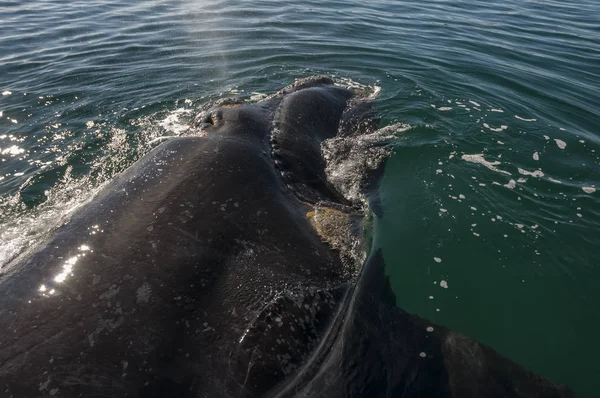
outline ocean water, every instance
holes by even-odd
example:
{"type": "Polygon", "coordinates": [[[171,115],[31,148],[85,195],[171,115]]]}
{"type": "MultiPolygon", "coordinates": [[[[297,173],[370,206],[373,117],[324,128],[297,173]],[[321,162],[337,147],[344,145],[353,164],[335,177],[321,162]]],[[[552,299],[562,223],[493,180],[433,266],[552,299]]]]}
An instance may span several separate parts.
{"type": "Polygon", "coordinates": [[[372,1],[311,0],[299,3],[265,0],[170,0],[5,1],[0,1],[0,267],[49,234],[68,214],[91,198],[98,188],[153,147],[161,138],[183,134],[197,110],[222,97],[260,98],[302,77],[324,74],[380,90],[376,104],[385,125],[406,124],[399,132],[380,187],[384,216],[375,223],[375,243],[382,247],[398,303],[404,309],[482,341],[527,368],[572,387],[581,398],[596,398],[600,351],[597,335],[600,322],[600,3],[595,0],[545,1],[376,0],[372,1]]]}

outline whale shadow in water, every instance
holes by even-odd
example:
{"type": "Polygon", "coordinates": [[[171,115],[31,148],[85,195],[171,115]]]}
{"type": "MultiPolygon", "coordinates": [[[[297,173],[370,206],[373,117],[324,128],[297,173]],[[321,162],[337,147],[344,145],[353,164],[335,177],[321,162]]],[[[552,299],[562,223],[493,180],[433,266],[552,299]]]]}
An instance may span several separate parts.
{"type": "MultiPolygon", "coordinates": [[[[346,146],[375,131],[379,122],[367,97],[359,91],[336,86],[326,77],[302,80],[253,105],[224,101],[196,118],[194,135],[166,141],[112,181],[96,197],[25,258],[14,263],[0,280],[0,391],[3,397],[75,396],[96,397],[500,397],[574,397],[567,386],[557,386],[500,356],[488,347],[398,309],[379,249],[369,252],[363,204],[347,193],[325,170],[332,165],[321,147],[326,140],[340,139],[346,146]]],[[[376,192],[387,151],[373,143],[379,161],[366,158],[355,185],[376,214],[382,215],[376,192]]],[[[337,158],[344,167],[344,150],[337,158]]]]}

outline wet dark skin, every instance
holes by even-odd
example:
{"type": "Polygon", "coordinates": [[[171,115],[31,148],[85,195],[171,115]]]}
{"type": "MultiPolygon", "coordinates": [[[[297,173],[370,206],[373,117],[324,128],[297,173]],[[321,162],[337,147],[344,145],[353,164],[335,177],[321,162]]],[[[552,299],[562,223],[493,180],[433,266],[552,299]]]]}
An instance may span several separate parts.
{"type": "MultiPolygon", "coordinates": [[[[196,134],[164,142],[106,186],[43,244],[15,263],[0,280],[0,396],[5,397],[276,397],[572,397],[570,390],[528,372],[484,346],[398,309],[387,280],[381,251],[373,250],[362,268],[344,261],[307,215],[331,209],[349,220],[360,219],[360,214],[327,180],[319,143],[337,135],[363,134],[365,124],[374,125],[372,109],[352,91],[333,85],[329,78],[310,78],[255,104],[224,103],[198,116],[195,123],[196,134]]],[[[360,242],[360,231],[348,230],[360,242]]]]}

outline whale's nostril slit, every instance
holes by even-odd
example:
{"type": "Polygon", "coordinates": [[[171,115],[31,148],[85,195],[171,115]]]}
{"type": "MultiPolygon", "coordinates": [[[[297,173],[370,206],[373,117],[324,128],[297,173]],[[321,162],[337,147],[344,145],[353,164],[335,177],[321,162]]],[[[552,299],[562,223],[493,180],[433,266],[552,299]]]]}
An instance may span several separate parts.
{"type": "Polygon", "coordinates": [[[211,114],[202,114],[204,115],[199,115],[194,124],[195,127],[206,128],[210,126],[214,126],[216,121],[216,118],[211,114]]]}

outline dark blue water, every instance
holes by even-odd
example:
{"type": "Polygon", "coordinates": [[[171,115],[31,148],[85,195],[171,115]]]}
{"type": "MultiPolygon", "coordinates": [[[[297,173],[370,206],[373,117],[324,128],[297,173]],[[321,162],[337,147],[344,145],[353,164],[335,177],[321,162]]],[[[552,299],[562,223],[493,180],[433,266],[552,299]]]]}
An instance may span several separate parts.
{"type": "Polygon", "coordinates": [[[299,4],[275,1],[34,1],[0,1],[0,266],[43,238],[100,186],[155,145],[158,137],[183,134],[197,110],[222,97],[260,98],[304,76],[331,74],[344,84],[361,84],[380,91],[377,104],[385,125],[407,123],[407,131],[399,135],[381,187],[385,215],[376,225],[376,243],[382,247],[400,306],[482,341],[530,369],[572,386],[580,397],[597,397],[595,378],[600,371],[598,335],[600,293],[600,163],[600,3],[591,0],[557,1],[309,1],[299,4]]]}

